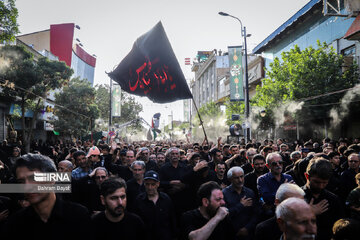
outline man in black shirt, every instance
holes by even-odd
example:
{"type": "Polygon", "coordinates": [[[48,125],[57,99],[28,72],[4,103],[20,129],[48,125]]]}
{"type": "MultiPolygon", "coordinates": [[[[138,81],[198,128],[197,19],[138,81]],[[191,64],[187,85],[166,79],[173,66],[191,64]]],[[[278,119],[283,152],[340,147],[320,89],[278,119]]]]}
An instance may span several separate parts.
{"type": "Polygon", "coordinates": [[[138,195],[141,193],[145,192],[145,188],[143,184],[143,180],[145,171],[145,163],[142,161],[137,161],[139,160],[135,161],[131,164],[131,169],[133,172],[133,178],[132,178],[126,182],[127,186],[127,209],[131,212],[133,212],[135,208],[135,201],[138,195]]]}
{"type": "Polygon", "coordinates": [[[184,193],[185,193],[185,188],[186,186],[181,180],[186,172],[186,168],[179,162],[180,158],[180,153],[178,148],[173,147],[168,150],[167,155],[170,161],[164,164],[160,169],[159,176],[160,174],[160,182],[161,188],[163,188],[165,192],[169,195],[173,202],[177,216],[180,217],[181,213],[186,209],[187,197],[184,193]]]}
{"type": "MultiPolygon", "coordinates": [[[[79,239],[92,239],[91,234],[88,228],[90,224],[90,217],[86,208],[80,205],[71,202],[67,202],[62,200],[56,196],[55,192],[51,191],[44,192],[24,193],[26,200],[30,203],[29,207],[20,210],[10,217],[8,221],[2,230],[1,239],[79,239]],[[76,225],[76,231],[66,231],[63,229],[73,229],[76,225]]],[[[17,160],[14,167],[18,182],[24,184],[35,184],[34,172],[40,172],[45,173],[52,172],[56,172],[56,168],[54,162],[48,157],[38,154],[26,154],[17,160]]],[[[42,184],[53,184],[50,182],[42,182],[42,184]]]]}
{"type": "Polygon", "coordinates": [[[160,184],[159,176],[157,172],[151,170],[146,172],[144,178],[145,193],[142,193],[137,197],[135,207],[135,213],[139,215],[144,222],[148,235],[147,234],[149,240],[170,240],[176,238],[176,218],[175,213],[172,202],[168,195],[166,193],[158,192],[158,188],[160,184]]]}
{"type": "Polygon", "coordinates": [[[331,176],[332,172],[332,168],[331,163],[327,160],[323,158],[315,158],[310,160],[310,161],[305,174],[307,181],[306,185],[301,188],[305,191],[305,199],[311,206],[316,216],[317,230],[317,240],[326,240],[330,239],[332,234],[331,230],[334,223],[339,219],[343,217],[344,213],[342,205],[339,199],[336,195],[325,189],[331,176]]]}
{"type": "Polygon", "coordinates": [[[143,221],[136,215],[126,211],[126,205],[127,201],[126,194],[126,185],[125,181],[119,178],[117,179],[111,178],[104,181],[101,185],[101,199],[102,203],[105,207],[105,211],[101,212],[93,217],[92,221],[93,223],[93,232],[95,239],[117,239],[142,240],[146,238],[146,233],[143,221]]]}
{"type": "Polygon", "coordinates": [[[214,181],[205,183],[199,188],[198,195],[200,203],[200,207],[198,208],[184,213],[181,222],[181,227],[182,239],[208,239],[219,240],[226,239],[228,240],[235,239],[235,232],[228,216],[229,211],[225,206],[224,198],[221,187],[214,181]]]}
{"type": "Polygon", "coordinates": [[[262,154],[257,154],[252,158],[252,162],[254,170],[251,172],[245,175],[244,181],[244,186],[249,188],[254,191],[256,197],[258,200],[259,196],[257,186],[257,181],[258,177],[268,172],[268,167],[267,169],[265,159],[262,154]]]}

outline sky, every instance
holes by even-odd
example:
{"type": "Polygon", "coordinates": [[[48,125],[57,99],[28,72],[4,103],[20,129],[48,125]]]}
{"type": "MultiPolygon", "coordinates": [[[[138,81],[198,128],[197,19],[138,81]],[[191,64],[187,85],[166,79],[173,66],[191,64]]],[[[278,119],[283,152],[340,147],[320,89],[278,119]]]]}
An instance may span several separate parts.
{"type": "MultiPolygon", "coordinates": [[[[309,0],[200,0],[137,0],[133,1],[115,0],[15,0],[19,13],[18,22],[21,34],[29,33],[49,29],[51,24],[74,23],[80,26],[81,30],[75,29],[74,38],[79,38],[87,52],[98,56],[95,71],[95,84],[109,84],[110,80],[105,72],[111,72],[128,53],[131,49],[134,42],[137,38],[151,29],[158,21],[162,21],[166,33],[185,76],[189,80],[194,78],[194,74],[191,70],[191,66],[184,65],[184,58],[195,58],[197,51],[207,51],[215,49],[227,52],[227,46],[241,45],[242,41],[239,22],[233,18],[221,16],[217,13],[221,11],[238,17],[251,35],[247,40],[249,54],[255,46],[261,42],[277,28],[304,6],[309,0]]],[[[168,104],[156,104],[145,98],[137,97],[138,102],[143,104],[144,110],[140,115],[149,123],[153,114],[157,112],[161,113],[166,122],[172,110],[174,120],[182,120],[182,101],[168,104]]]]}

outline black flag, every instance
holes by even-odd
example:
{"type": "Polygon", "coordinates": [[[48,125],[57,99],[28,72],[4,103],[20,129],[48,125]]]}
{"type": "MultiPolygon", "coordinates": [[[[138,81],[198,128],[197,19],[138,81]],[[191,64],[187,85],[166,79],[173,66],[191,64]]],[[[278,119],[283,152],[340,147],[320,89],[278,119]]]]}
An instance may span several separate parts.
{"type": "Polygon", "coordinates": [[[110,78],[119,83],[122,89],[126,92],[140,96],[146,96],[154,102],[161,103],[166,103],[182,99],[193,98],[182,71],[167,37],[161,22],[159,22],[151,30],[140,37],[136,40],[131,51],[120,63],[115,70],[108,74],[110,78]]]}

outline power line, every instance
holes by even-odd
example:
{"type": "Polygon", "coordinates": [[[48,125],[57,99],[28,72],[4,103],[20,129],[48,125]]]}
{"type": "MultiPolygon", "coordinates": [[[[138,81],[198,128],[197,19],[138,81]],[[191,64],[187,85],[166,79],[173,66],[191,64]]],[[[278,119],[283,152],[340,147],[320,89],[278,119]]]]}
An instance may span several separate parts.
{"type": "MultiPolygon", "coordinates": [[[[324,104],[310,105],[302,106],[305,107],[315,107],[320,106],[333,105],[337,105],[342,103],[343,102],[337,102],[335,103],[328,103],[324,104]]],[[[345,103],[360,102],[360,100],[355,100],[357,101],[348,101],[344,102],[345,103]]]]}
{"type": "MultiPolygon", "coordinates": [[[[45,98],[42,96],[38,95],[23,88],[18,86],[14,85],[14,89],[15,88],[22,91],[30,94],[39,98],[43,99],[43,100],[51,103],[55,105],[54,106],[61,108],[76,115],[79,115],[84,117],[88,119],[92,119],[90,117],[85,115],[71,110],[61,105],[54,102],[53,100],[45,98]]],[[[5,83],[6,83],[6,80],[2,79],[1,78],[0,82],[5,83]]]]}
{"type": "Polygon", "coordinates": [[[355,87],[344,89],[333,92],[323,94],[315,96],[310,97],[297,100],[297,101],[301,102],[302,101],[307,101],[315,99],[322,97],[331,95],[343,92],[352,90],[360,87],[360,85],[356,85],[355,87]]]}

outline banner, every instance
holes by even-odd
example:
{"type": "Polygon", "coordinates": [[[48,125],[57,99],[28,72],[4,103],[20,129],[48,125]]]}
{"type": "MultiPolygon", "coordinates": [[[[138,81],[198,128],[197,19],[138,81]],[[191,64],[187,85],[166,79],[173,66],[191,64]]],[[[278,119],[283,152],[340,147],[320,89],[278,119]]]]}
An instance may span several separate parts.
{"type": "Polygon", "coordinates": [[[230,69],[230,101],[243,101],[244,99],[243,79],[243,75],[242,56],[242,46],[232,46],[228,48],[229,63],[230,69]]]}
{"type": "Polygon", "coordinates": [[[185,78],[167,37],[161,22],[159,22],[156,26],[136,40],[131,51],[120,63],[114,71],[108,74],[110,78],[119,83],[122,89],[128,93],[140,96],[146,96],[154,102],[161,103],[167,103],[182,99],[192,98],[192,95],[186,82],[185,78]]]}
{"type": "Polygon", "coordinates": [[[112,113],[112,117],[121,117],[121,88],[119,85],[115,84],[113,84],[112,89],[112,101],[111,99],[112,105],[112,109],[111,107],[112,113]]]}

